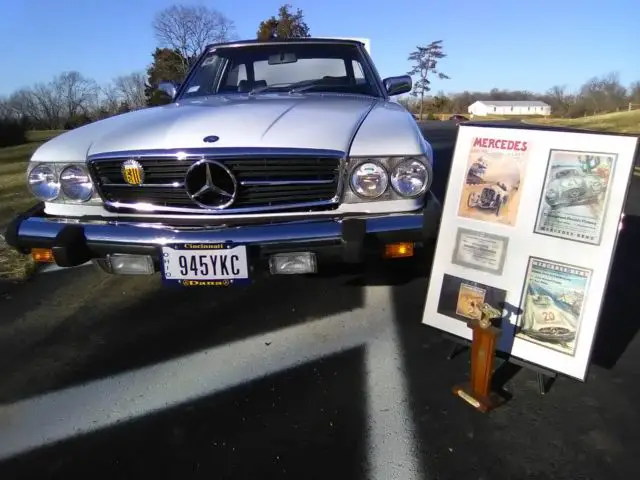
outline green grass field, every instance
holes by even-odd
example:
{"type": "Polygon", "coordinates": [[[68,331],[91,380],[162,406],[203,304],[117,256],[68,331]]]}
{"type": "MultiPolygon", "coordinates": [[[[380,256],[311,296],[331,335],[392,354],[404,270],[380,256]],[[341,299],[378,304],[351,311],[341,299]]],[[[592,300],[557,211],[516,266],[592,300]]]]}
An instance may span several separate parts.
{"type": "Polygon", "coordinates": [[[634,111],[619,112],[572,119],[554,118],[542,118],[527,120],[528,123],[532,123],[545,125],[564,126],[583,129],[600,131],[626,133],[636,134],[640,134],[640,110],[632,110],[634,111]]]}
{"type": "MultiPolygon", "coordinates": [[[[27,189],[25,179],[26,166],[32,154],[43,142],[58,135],[62,131],[37,131],[28,133],[28,143],[17,146],[0,148],[0,234],[4,234],[4,228],[14,216],[37,202],[27,189]]],[[[33,269],[33,264],[30,257],[21,255],[9,248],[4,242],[0,240],[0,278],[19,279],[27,277],[33,269]]]]}
{"type": "MultiPolygon", "coordinates": [[[[598,115],[573,119],[555,118],[541,118],[526,120],[527,123],[558,126],[563,126],[588,130],[618,133],[640,134],[640,110],[632,110],[634,111],[618,112],[598,115]]],[[[634,167],[634,176],[640,176],[640,167],[634,167]]]]}

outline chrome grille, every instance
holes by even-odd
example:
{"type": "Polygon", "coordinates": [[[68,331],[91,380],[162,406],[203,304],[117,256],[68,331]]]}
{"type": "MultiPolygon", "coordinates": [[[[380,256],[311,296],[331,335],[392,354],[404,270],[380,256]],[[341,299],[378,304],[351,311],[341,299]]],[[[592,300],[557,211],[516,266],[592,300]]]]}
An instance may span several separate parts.
{"type": "MultiPolygon", "coordinates": [[[[340,184],[341,158],[336,156],[278,156],[211,157],[224,164],[234,175],[238,183],[237,197],[232,205],[218,212],[224,213],[277,210],[317,209],[324,210],[334,208],[340,184]]],[[[96,185],[108,208],[120,210],[135,209],[135,204],[143,203],[153,205],[155,210],[161,211],[209,213],[190,199],[185,188],[185,176],[190,166],[205,157],[200,155],[181,160],[174,157],[151,156],[147,157],[133,156],[113,158],[102,158],[90,161],[90,169],[96,185]],[[141,164],[144,171],[144,183],[139,186],[132,186],[126,183],[121,172],[122,163],[129,158],[134,158],[141,164]]]]}

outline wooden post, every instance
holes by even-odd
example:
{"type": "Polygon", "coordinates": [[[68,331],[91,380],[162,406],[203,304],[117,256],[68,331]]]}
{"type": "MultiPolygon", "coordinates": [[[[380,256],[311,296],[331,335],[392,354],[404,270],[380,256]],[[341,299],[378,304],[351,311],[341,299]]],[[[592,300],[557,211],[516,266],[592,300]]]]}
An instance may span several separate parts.
{"type": "Polygon", "coordinates": [[[481,320],[469,320],[468,325],[473,331],[473,337],[471,349],[471,364],[470,381],[460,385],[456,385],[452,392],[480,411],[484,413],[496,408],[505,402],[504,398],[491,390],[491,384],[497,339],[501,333],[501,329],[493,325],[492,320],[500,318],[501,312],[485,303],[481,309],[481,320]]]}

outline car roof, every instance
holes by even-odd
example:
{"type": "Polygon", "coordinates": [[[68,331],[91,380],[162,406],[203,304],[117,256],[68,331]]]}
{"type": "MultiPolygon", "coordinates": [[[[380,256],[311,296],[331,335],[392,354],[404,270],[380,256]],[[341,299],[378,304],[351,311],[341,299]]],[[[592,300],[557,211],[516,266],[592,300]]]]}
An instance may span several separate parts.
{"type": "Polygon", "coordinates": [[[211,44],[207,45],[206,49],[225,47],[232,47],[241,46],[277,44],[298,43],[316,43],[339,44],[347,44],[360,46],[364,46],[364,43],[358,40],[350,39],[325,38],[321,37],[305,37],[303,38],[276,38],[267,40],[249,39],[218,43],[211,44]]]}

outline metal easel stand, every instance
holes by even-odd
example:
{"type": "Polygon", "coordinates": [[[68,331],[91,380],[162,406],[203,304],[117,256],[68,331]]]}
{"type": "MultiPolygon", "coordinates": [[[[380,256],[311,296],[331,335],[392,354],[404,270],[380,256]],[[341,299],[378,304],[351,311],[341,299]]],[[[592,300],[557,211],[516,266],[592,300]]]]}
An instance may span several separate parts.
{"type": "MultiPolygon", "coordinates": [[[[507,355],[502,352],[496,352],[496,357],[501,358],[504,362],[508,362],[515,365],[532,371],[536,373],[539,395],[546,395],[558,376],[557,372],[547,369],[507,355]]],[[[469,350],[471,346],[471,341],[449,334],[445,332],[441,332],[443,336],[449,340],[453,344],[450,352],[447,357],[447,360],[451,360],[464,352],[469,350]]]]}

